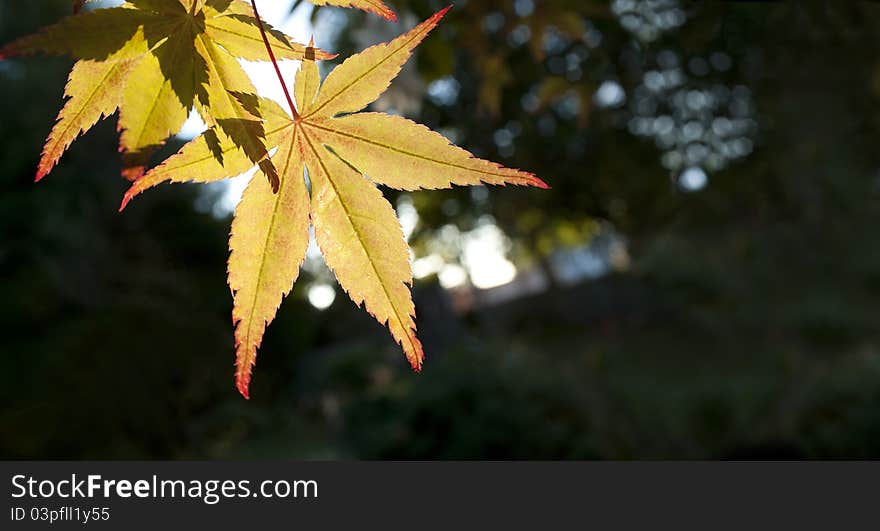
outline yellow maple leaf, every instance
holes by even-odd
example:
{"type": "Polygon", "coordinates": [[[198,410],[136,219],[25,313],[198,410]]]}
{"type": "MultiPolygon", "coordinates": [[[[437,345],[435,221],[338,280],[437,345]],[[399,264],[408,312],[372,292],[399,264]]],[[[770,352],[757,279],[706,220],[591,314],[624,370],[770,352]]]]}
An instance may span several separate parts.
{"type": "MultiPolygon", "coordinates": [[[[235,94],[254,94],[255,89],[236,59],[268,61],[263,41],[249,4],[241,0],[131,0],[118,7],[101,9],[68,17],[57,24],[0,48],[0,59],[39,52],[74,56],[78,60],[71,72],[65,93],[68,98],[46,143],[37,173],[37,181],[49,173],[72,142],[100,119],[119,110],[120,148],[123,153],[124,174],[132,180],[138,178],[153,151],[179,130],[194,105],[208,124],[217,126],[240,147],[252,162],[258,163],[270,179],[277,181],[277,173],[268,157],[261,117],[241,101],[235,94]]],[[[267,36],[278,57],[284,59],[302,59],[306,47],[292,42],[282,33],[270,30],[267,36]]],[[[332,56],[319,52],[324,59],[332,56]]]]}
{"type": "MultiPolygon", "coordinates": [[[[410,190],[447,188],[452,185],[509,184],[546,187],[545,183],[532,174],[478,159],[428,128],[397,116],[359,112],[382,94],[418,45],[448,11],[448,7],[391,42],[375,46],[351,57],[331,72],[322,85],[311,47],[295,79],[296,109],[292,118],[275,103],[261,99],[258,104],[265,121],[267,145],[279,147],[273,158],[282,178],[279,193],[274,195],[259,174],[252,179],[235,214],[230,242],[229,283],[234,293],[233,319],[236,324],[236,384],[246,398],[252,369],[265,327],[271,322],[283,298],[291,289],[307,249],[309,221],[314,228],[315,238],[327,263],[351,299],[388,327],[414,369],[420,370],[425,355],[416,334],[415,311],[411,296],[412,273],[407,244],[394,210],[375,184],[410,190]],[[308,172],[310,191],[306,185],[304,170],[308,172]]],[[[137,194],[162,182],[215,181],[242,173],[252,165],[219,130],[209,130],[131,186],[124,198],[122,208],[137,194]],[[214,154],[219,152],[227,162],[220,164],[214,154]]]]}

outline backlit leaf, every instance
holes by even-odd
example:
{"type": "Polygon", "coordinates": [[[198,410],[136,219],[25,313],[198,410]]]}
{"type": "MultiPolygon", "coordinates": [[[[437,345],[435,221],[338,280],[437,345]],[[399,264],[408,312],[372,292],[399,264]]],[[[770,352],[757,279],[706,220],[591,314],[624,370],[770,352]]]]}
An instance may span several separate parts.
{"type": "Polygon", "coordinates": [[[418,45],[436,25],[450,8],[446,8],[407,33],[390,42],[373,46],[358,54],[349,58],[331,72],[322,85],[314,104],[304,118],[331,117],[339,113],[354,112],[359,111],[377,99],[388,87],[418,45]]]}
{"type": "Polygon", "coordinates": [[[274,158],[277,168],[285,178],[276,194],[261,175],[256,175],[249,184],[237,209],[230,236],[229,285],[234,293],[233,320],[236,325],[235,335],[236,353],[236,379],[238,388],[244,396],[248,396],[248,388],[257,351],[267,325],[272,321],[283,298],[290,292],[297,277],[309,243],[309,194],[303,179],[303,161],[294,137],[293,141],[282,144],[274,158]]]}
{"type": "MultiPolygon", "coordinates": [[[[268,157],[261,116],[242,101],[242,96],[255,94],[255,89],[236,59],[269,60],[249,3],[242,0],[131,0],[121,6],[80,13],[0,48],[0,58],[39,52],[74,56],[79,61],[71,73],[67,94],[70,98],[48,140],[37,175],[40,179],[55,165],[61,155],[80,132],[88,129],[101,117],[120,110],[120,147],[123,154],[124,174],[132,179],[140,176],[151,154],[181,127],[194,104],[206,122],[221,129],[277,186],[278,176],[268,157]]],[[[279,59],[301,59],[306,51],[303,45],[293,43],[281,33],[268,28],[268,39],[279,59]]],[[[332,55],[317,51],[316,58],[328,58],[332,55]]]]}
{"type": "Polygon", "coordinates": [[[304,153],[312,184],[312,215],[316,239],[328,266],[335,274],[339,282],[356,304],[364,304],[365,309],[381,323],[386,324],[414,369],[421,370],[424,355],[421,344],[416,336],[415,311],[409,288],[412,278],[408,249],[403,232],[392,207],[375,186],[344,161],[303,133],[307,146],[304,153]]]}
{"type": "Polygon", "coordinates": [[[328,120],[316,120],[310,125],[316,137],[333,148],[337,154],[368,175],[376,182],[394,188],[407,190],[448,188],[452,185],[478,185],[482,183],[498,185],[512,184],[547,187],[542,181],[530,173],[504,167],[491,162],[475,158],[468,152],[450,144],[446,138],[424,126],[398,116],[379,113],[358,113],[328,120]]]}
{"type": "MultiPolygon", "coordinates": [[[[377,187],[377,183],[403,189],[442,188],[454,185],[511,184],[547,187],[534,175],[475,158],[425,127],[399,117],[373,113],[348,114],[363,109],[382,94],[419,43],[431,32],[447,10],[442,11],[390,43],[375,46],[355,55],[333,70],[322,85],[310,50],[296,77],[295,95],[298,114],[290,118],[278,105],[260,99],[245,106],[258,107],[264,119],[266,145],[278,150],[272,157],[280,179],[279,194],[273,195],[258,172],[236,211],[230,245],[229,282],[235,298],[233,316],[236,326],[236,382],[241,393],[247,397],[253,363],[265,329],[295,279],[307,245],[306,230],[310,218],[323,257],[351,299],[387,327],[415,370],[421,369],[424,353],[416,334],[415,311],[410,292],[412,278],[409,251],[396,215],[377,187]],[[307,170],[312,194],[307,199],[303,168],[307,170]]],[[[133,184],[123,200],[123,207],[137,194],[162,182],[209,181],[235,176],[253,165],[216,126],[133,184]],[[217,163],[218,153],[225,163],[217,163]]]]}
{"type": "Polygon", "coordinates": [[[86,132],[102,118],[113,114],[119,106],[122,96],[123,83],[137,61],[137,57],[148,53],[147,44],[141,33],[137,33],[119,52],[104,61],[86,60],[77,61],[72,70],[64,94],[69,98],[62,109],[44,147],[35,179],[40,180],[51,171],[66,150],[79,135],[86,132]]]}

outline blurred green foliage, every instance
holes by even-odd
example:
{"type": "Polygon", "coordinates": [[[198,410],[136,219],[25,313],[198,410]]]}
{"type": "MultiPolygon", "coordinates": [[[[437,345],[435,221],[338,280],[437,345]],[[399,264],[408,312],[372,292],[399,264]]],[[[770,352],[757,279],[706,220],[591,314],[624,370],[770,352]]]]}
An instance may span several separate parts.
{"type": "MultiPolygon", "coordinates": [[[[557,248],[589,241],[601,221],[625,236],[633,265],[611,275],[457,315],[443,290],[429,280],[416,285],[416,302],[429,357],[423,375],[412,374],[383,330],[341,297],[326,313],[311,308],[297,287],[265,338],[250,402],[241,401],[232,386],[231,300],[224,286],[228,221],[194,208],[203,191],[186,185],[157,189],[120,216],[115,212],[125,184],[119,180],[112,118],[77,143],[50,178],[36,186],[31,181],[42,141],[59,106],[67,62],[35,59],[0,62],[0,330],[5,368],[0,379],[0,455],[6,458],[497,458],[543,459],[636,458],[878,458],[880,452],[880,251],[875,231],[880,217],[880,59],[880,6],[859,2],[683,3],[687,21],[648,40],[625,28],[609,2],[549,0],[528,5],[511,1],[462,2],[418,54],[419,73],[426,83],[451,76],[459,86],[453,105],[422,95],[418,119],[437,129],[455,132],[457,142],[480,155],[534,171],[554,187],[550,192],[492,189],[485,201],[462,189],[413,195],[422,220],[415,243],[419,250],[447,223],[469,229],[481,215],[491,214],[512,239],[519,264],[541,263],[557,248]],[[749,87],[756,126],[751,154],[710,172],[707,187],[690,193],[678,184],[679,173],[661,165],[662,147],[629,131],[639,87],[663,50],[672,51],[689,70],[691,60],[724,51],[732,65],[727,71],[688,76],[694,84],[749,87]],[[597,106],[592,95],[607,80],[615,80],[630,98],[623,105],[597,106]],[[583,49],[579,76],[554,73],[554,60],[583,49]],[[517,123],[512,152],[497,141],[497,131],[517,123]],[[509,36],[524,24],[533,40],[517,44],[509,36]],[[576,113],[559,104],[571,96],[579,102],[576,113]],[[547,51],[547,31],[562,39],[547,51]]],[[[25,3],[1,1],[0,38],[4,42],[56,19],[71,9],[68,0],[25,3]]],[[[395,7],[423,18],[440,4],[396,0],[395,7]]],[[[340,51],[354,51],[353,32],[341,32],[340,51]]],[[[363,15],[342,11],[353,29],[367,22],[363,15]]]]}

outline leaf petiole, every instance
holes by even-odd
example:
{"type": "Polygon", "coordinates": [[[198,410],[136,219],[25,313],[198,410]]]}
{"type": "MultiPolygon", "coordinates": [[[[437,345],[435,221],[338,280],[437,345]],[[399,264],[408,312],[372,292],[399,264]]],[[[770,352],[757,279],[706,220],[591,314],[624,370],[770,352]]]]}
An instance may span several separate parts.
{"type": "Polygon", "coordinates": [[[296,122],[301,119],[285,82],[276,58],[269,41],[262,21],[256,5],[256,0],[251,0],[251,4],[253,9],[255,18],[260,32],[271,62],[272,63],[294,119],[296,122]]]}

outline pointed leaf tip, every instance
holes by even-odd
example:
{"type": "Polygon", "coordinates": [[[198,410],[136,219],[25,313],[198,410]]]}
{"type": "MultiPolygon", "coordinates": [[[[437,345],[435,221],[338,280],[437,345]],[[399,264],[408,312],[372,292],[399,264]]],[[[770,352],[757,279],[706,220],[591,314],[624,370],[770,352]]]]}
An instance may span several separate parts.
{"type": "Polygon", "coordinates": [[[385,9],[381,9],[377,14],[382,17],[392,22],[398,22],[398,18],[395,12],[386,6],[381,6],[385,9]]]}
{"type": "Polygon", "coordinates": [[[246,400],[249,400],[249,386],[252,378],[253,362],[256,354],[255,350],[249,361],[245,361],[241,356],[237,356],[236,363],[235,383],[238,391],[246,400]]]}
{"type": "Polygon", "coordinates": [[[128,189],[125,193],[122,200],[118,211],[121,212],[125,209],[131,200],[137,194],[132,187],[128,189]]]}
{"type": "Polygon", "coordinates": [[[421,373],[424,360],[424,351],[421,342],[413,335],[412,340],[417,352],[412,353],[406,352],[407,358],[414,372],[421,373]]]}
{"type": "Polygon", "coordinates": [[[453,8],[454,4],[451,4],[437,12],[429,19],[433,22],[437,22],[441,19],[453,8]]]}
{"type": "Polygon", "coordinates": [[[304,119],[316,119],[338,115],[354,113],[363,109],[382,95],[418,46],[436,27],[439,21],[452,6],[448,6],[390,42],[378,44],[348,58],[340,65],[333,69],[325,79],[311,109],[303,114],[304,119]]]}
{"type": "Polygon", "coordinates": [[[243,396],[247,396],[247,389],[266,327],[272,322],[283,299],[291,290],[298,276],[300,266],[305,258],[309,242],[309,198],[303,175],[298,146],[292,143],[280,146],[276,155],[279,167],[285,172],[279,191],[272,191],[262,175],[254,175],[236,208],[229,239],[228,284],[233,293],[233,321],[235,325],[236,379],[243,396]]]}
{"type": "Polygon", "coordinates": [[[246,400],[249,399],[249,386],[252,378],[253,362],[255,358],[256,350],[255,348],[250,360],[244,360],[245,356],[242,356],[240,350],[241,345],[237,345],[237,352],[235,365],[236,369],[235,374],[235,384],[238,391],[246,400]]]}
{"type": "Polygon", "coordinates": [[[250,375],[246,378],[238,378],[236,383],[236,387],[239,392],[245,400],[249,400],[249,391],[250,375]]]}
{"type": "Polygon", "coordinates": [[[545,182],[541,179],[536,176],[532,175],[532,180],[531,184],[536,187],[538,188],[545,189],[551,189],[551,187],[545,182]]]}

